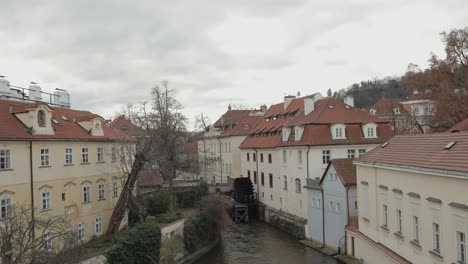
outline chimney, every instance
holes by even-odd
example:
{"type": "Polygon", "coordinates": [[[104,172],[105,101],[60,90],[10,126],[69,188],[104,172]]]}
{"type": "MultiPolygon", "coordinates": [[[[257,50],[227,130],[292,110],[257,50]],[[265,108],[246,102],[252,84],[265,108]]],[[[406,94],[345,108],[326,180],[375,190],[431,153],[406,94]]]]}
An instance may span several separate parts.
{"type": "Polygon", "coordinates": [[[11,93],[10,85],[9,81],[4,77],[6,76],[0,76],[0,97],[3,96],[9,96],[11,93]]]}
{"type": "Polygon", "coordinates": [[[266,113],[267,109],[267,106],[265,105],[261,105],[260,108],[261,112],[266,113]]]}
{"type": "Polygon", "coordinates": [[[347,95],[346,97],[345,95],[344,102],[344,103],[352,107],[354,107],[354,97],[351,95],[347,95]]]}
{"type": "Polygon", "coordinates": [[[309,114],[313,111],[314,111],[315,105],[315,101],[313,97],[305,97],[304,100],[304,115],[308,115],[309,114]]]}
{"type": "Polygon", "coordinates": [[[288,109],[287,108],[290,104],[296,97],[292,95],[287,95],[289,96],[285,96],[284,99],[284,109],[288,109]]]}
{"type": "Polygon", "coordinates": [[[55,92],[54,90],[53,100],[53,104],[58,105],[62,107],[70,108],[70,95],[67,91],[62,89],[56,88],[55,92]]]}
{"type": "Polygon", "coordinates": [[[31,83],[28,89],[29,89],[29,99],[31,100],[38,101],[42,101],[42,92],[41,88],[37,83],[33,82],[31,82],[31,83]]]}

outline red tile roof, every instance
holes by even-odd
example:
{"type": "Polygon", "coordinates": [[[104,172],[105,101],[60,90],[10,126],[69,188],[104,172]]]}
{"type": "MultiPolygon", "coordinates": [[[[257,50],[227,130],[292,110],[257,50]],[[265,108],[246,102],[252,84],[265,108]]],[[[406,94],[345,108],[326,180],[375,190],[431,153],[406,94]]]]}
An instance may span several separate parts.
{"type": "Polygon", "coordinates": [[[394,133],[387,121],[372,115],[359,109],[348,106],[342,102],[334,99],[326,98],[319,100],[315,103],[315,109],[307,115],[304,115],[304,98],[298,98],[293,100],[286,110],[282,103],[271,106],[250,136],[245,139],[239,148],[271,148],[279,146],[310,145],[332,145],[355,144],[370,144],[383,143],[394,135],[394,133]],[[290,137],[288,141],[282,143],[280,130],[284,127],[291,127],[293,126],[304,126],[304,131],[301,140],[295,142],[294,135],[294,130],[290,133],[290,137]],[[340,123],[346,124],[346,139],[334,140],[331,134],[330,125],[340,123]],[[372,139],[365,139],[360,125],[368,123],[376,123],[378,138],[372,139]],[[269,131],[269,135],[264,134],[269,131]]]}
{"type": "MultiPolygon", "coordinates": [[[[259,110],[229,110],[220,118],[215,122],[213,126],[220,129],[220,133],[219,137],[238,136],[249,135],[256,126],[258,122],[262,119],[259,110]]],[[[203,134],[198,138],[203,138],[204,136],[203,134]]]]}
{"type": "Polygon", "coordinates": [[[116,128],[120,130],[126,134],[132,137],[142,137],[146,135],[145,130],[140,127],[139,127],[134,124],[128,119],[125,116],[121,115],[110,123],[111,126],[116,128]]]}
{"type": "Polygon", "coordinates": [[[356,160],[358,163],[391,165],[408,168],[413,168],[424,171],[426,170],[433,171],[435,170],[468,173],[468,132],[461,132],[457,133],[439,133],[420,135],[398,135],[392,138],[384,148],[378,147],[369,152],[365,155],[356,160]],[[451,142],[457,142],[454,146],[448,150],[443,149],[451,142]]]}
{"type": "Polygon", "coordinates": [[[453,132],[468,131],[468,118],[467,118],[462,121],[458,123],[449,129],[448,132],[453,132]]]}
{"type": "Polygon", "coordinates": [[[389,115],[393,114],[393,110],[397,108],[399,109],[401,114],[406,113],[408,112],[406,110],[400,103],[404,101],[405,100],[400,99],[382,98],[374,104],[371,108],[376,110],[376,114],[379,115],[389,115]]]}
{"type": "Polygon", "coordinates": [[[162,184],[161,175],[159,170],[155,169],[145,168],[139,173],[138,178],[138,186],[143,187],[155,187],[162,184]]]}
{"type": "Polygon", "coordinates": [[[0,100],[0,140],[74,140],[97,141],[134,141],[132,139],[118,130],[109,126],[103,121],[101,126],[104,133],[104,136],[93,136],[78,124],[76,120],[88,120],[97,117],[101,117],[88,111],[82,111],[65,108],[48,106],[52,111],[52,117],[60,123],[58,124],[51,122],[52,127],[55,131],[55,135],[32,135],[29,131],[30,129],[23,124],[15,115],[14,113],[23,112],[32,107],[36,107],[46,103],[30,103],[7,100],[0,100]],[[64,121],[63,117],[67,118],[64,121]]]}
{"type": "Polygon", "coordinates": [[[333,159],[335,160],[331,160],[321,179],[320,184],[323,180],[331,165],[334,167],[342,182],[344,186],[352,186],[356,185],[356,165],[353,164],[354,159],[333,159]]]}

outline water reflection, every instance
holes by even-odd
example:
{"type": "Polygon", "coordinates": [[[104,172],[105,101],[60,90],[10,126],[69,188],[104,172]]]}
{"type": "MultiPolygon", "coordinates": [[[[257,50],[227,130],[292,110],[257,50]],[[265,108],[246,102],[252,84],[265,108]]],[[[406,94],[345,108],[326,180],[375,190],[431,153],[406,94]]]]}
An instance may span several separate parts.
{"type": "Polygon", "coordinates": [[[293,237],[264,223],[255,222],[248,224],[233,224],[225,233],[222,244],[200,260],[195,264],[293,264],[336,264],[337,262],[332,258],[323,255],[316,251],[304,246],[293,237]]]}

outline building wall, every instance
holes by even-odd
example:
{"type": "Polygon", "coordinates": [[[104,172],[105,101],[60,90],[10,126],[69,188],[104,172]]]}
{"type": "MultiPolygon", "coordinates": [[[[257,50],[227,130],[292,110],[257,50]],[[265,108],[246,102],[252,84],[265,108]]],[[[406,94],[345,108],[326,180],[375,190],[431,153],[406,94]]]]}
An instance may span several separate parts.
{"type": "Polygon", "coordinates": [[[308,195],[308,211],[306,235],[307,238],[321,243],[323,242],[323,217],[322,204],[323,200],[321,191],[314,189],[307,189],[308,195]]]}
{"type": "MultiPolygon", "coordinates": [[[[359,213],[359,230],[366,236],[375,242],[379,243],[413,263],[457,263],[457,231],[465,234],[465,240],[468,233],[468,213],[466,209],[459,209],[448,204],[455,202],[464,205],[468,205],[468,195],[460,195],[467,192],[468,182],[467,178],[456,178],[445,175],[434,175],[381,168],[376,168],[359,165],[357,166],[359,213]],[[435,254],[429,253],[434,251],[434,232],[433,223],[439,224],[440,232],[440,257],[435,254]],[[414,216],[419,218],[419,243],[414,243],[415,235],[414,216]],[[396,234],[399,223],[396,211],[397,209],[402,211],[402,231],[400,235],[396,234]],[[383,204],[387,205],[388,216],[387,228],[382,227],[385,223],[383,204]],[[430,197],[440,199],[442,203],[432,202],[426,199],[430,197]],[[417,193],[421,198],[408,195],[408,193],[417,193]]],[[[362,252],[361,258],[366,258],[366,252],[362,252]]]]}
{"type": "MultiPolygon", "coordinates": [[[[102,221],[102,230],[101,234],[106,232],[109,220],[118,197],[113,195],[113,180],[118,183],[118,194],[120,194],[122,183],[120,179],[120,158],[115,162],[111,161],[111,156],[112,143],[57,141],[45,141],[41,142],[33,142],[32,151],[34,183],[33,182],[35,217],[65,216],[75,229],[79,223],[85,223],[85,240],[89,239],[94,235],[100,235],[95,233],[96,218],[100,217],[102,221]],[[41,166],[40,158],[41,149],[49,149],[49,166],[41,166]],[[42,192],[50,192],[50,210],[42,210],[42,192]],[[73,165],[65,165],[65,148],[72,148],[73,165]],[[91,201],[86,203],[83,202],[83,185],[90,186],[91,201]],[[89,162],[84,165],[81,161],[81,151],[83,147],[88,147],[89,162]],[[97,162],[97,147],[104,147],[104,162],[97,162]],[[98,200],[98,189],[100,184],[104,184],[104,199],[98,200]]],[[[31,202],[30,181],[29,142],[17,142],[4,141],[0,143],[0,148],[9,148],[11,153],[11,170],[0,170],[0,198],[12,198],[14,207],[23,207],[29,209],[31,202]]],[[[116,144],[118,150],[121,144],[116,144]]]]}
{"type": "Polygon", "coordinates": [[[379,247],[378,247],[373,243],[367,240],[361,236],[354,232],[346,231],[346,235],[347,253],[352,256],[360,260],[362,264],[372,264],[376,263],[381,264],[396,264],[401,263],[390,257],[382,252],[379,247]]]}

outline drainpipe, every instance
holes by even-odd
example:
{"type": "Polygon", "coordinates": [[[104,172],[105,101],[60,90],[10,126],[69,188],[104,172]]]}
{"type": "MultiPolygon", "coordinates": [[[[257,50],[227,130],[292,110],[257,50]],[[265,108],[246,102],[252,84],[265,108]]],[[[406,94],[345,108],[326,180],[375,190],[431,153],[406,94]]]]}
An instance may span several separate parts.
{"type": "Polygon", "coordinates": [[[308,149],[306,155],[306,162],[307,166],[306,164],[307,169],[307,173],[306,178],[309,178],[309,157],[310,145],[308,145],[308,149]]]}
{"type": "Polygon", "coordinates": [[[218,137],[217,140],[218,141],[220,146],[219,145],[219,150],[220,166],[221,169],[220,170],[221,183],[222,183],[223,171],[223,167],[222,152],[222,143],[220,139],[218,137]]]}
{"type": "Polygon", "coordinates": [[[30,153],[29,157],[30,159],[29,163],[30,167],[30,185],[31,205],[31,216],[32,222],[31,235],[34,240],[35,236],[35,220],[34,201],[34,187],[33,182],[34,184],[33,169],[33,155],[32,146],[32,142],[30,139],[29,144],[29,149],[30,153]]]}
{"type": "Polygon", "coordinates": [[[321,248],[324,248],[325,246],[325,213],[324,215],[325,209],[324,192],[322,187],[320,184],[320,188],[322,195],[322,236],[323,236],[321,248]]]}
{"type": "MultiPolygon", "coordinates": [[[[347,222],[346,226],[347,226],[351,223],[350,222],[349,204],[349,186],[346,186],[346,193],[347,217],[347,222]]],[[[345,230],[344,239],[344,254],[347,254],[347,239],[346,232],[345,230]]]]}
{"type": "Polygon", "coordinates": [[[258,169],[258,150],[254,148],[255,154],[256,169],[257,181],[256,186],[257,184],[257,199],[258,201],[260,197],[259,192],[259,179],[260,177],[258,169]]]}

